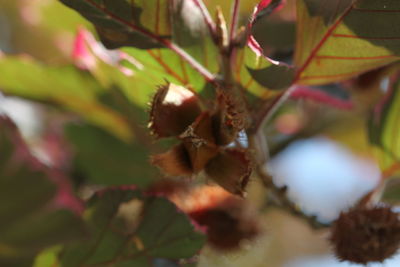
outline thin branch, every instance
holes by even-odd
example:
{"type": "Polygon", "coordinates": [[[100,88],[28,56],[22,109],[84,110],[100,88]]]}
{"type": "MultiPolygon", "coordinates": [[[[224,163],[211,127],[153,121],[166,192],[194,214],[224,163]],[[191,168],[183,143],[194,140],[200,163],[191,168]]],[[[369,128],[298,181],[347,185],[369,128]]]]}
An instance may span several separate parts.
{"type": "Polygon", "coordinates": [[[262,129],[266,123],[270,120],[275,113],[281,106],[290,96],[292,93],[296,88],[296,86],[291,86],[279,95],[271,102],[265,102],[264,104],[255,116],[255,117],[252,129],[249,131],[252,133],[256,133],[262,129]]]}
{"type": "Polygon", "coordinates": [[[293,215],[302,219],[308,223],[313,229],[321,229],[329,227],[331,225],[319,222],[315,215],[307,215],[301,211],[297,205],[290,200],[287,196],[287,187],[285,186],[281,188],[278,187],[272,183],[271,185],[270,181],[271,179],[269,175],[259,168],[257,171],[257,173],[268,189],[269,193],[270,200],[282,209],[293,215]]]}
{"type": "Polygon", "coordinates": [[[235,0],[233,5],[232,12],[231,23],[230,27],[230,31],[229,35],[230,37],[230,43],[232,43],[235,37],[236,32],[238,25],[239,16],[240,4],[240,0],[235,0]]]}
{"type": "Polygon", "coordinates": [[[296,204],[291,201],[287,196],[287,187],[278,188],[274,183],[271,175],[269,175],[265,167],[265,165],[268,160],[268,148],[264,137],[261,131],[259,131],[255,134],[249,133],[248,138],[249,143],[249,147],[252,151],[255,165],[255,171],[268,191],[269,200],[271,201],[282,209],[288,212],[293,215],[301,218],[308,222],[309,225],[315,229],[319,229],[329,227],[329,225],[319,222],[315,216],[310,216],[303,213],[296,204]]]}
{"type": "Polygon", "coordinates": [[[164,44],[165,46],[173,51],[185,61],[194,69],[200,74],[208,81],[206,82],[215,82],[215,75],[213,74],[196,60],[185,51],[181,48],[173,43],[167,40],[164,40],[164,44]]]}
{"type": "MultiPolygon", "coordinates": [[[[215,82],[215,76],[185,51],[181,48],[167,39],[161,37],[136,25],[117,16],[111,12],[101,5],[97,3],[93,0],[84,0],[107,15],[116,21],[124,25],[131,30],[138,32],[158,43],[173,51],[199,73],[209,82],[215,82]]],[[[198,1],[194,0],[192,1],[198,1]]]]}
{"type": "Polygon", "coordinates": [[[214,37],[215,36],[216,26],[213,20],[212,19],[210,14],[208,10],[203,1],[204,0],[193,0],[193,2],[200,10],[202,14],[204,20],[208,28],[211,35],[212,36],[214,37]]]}

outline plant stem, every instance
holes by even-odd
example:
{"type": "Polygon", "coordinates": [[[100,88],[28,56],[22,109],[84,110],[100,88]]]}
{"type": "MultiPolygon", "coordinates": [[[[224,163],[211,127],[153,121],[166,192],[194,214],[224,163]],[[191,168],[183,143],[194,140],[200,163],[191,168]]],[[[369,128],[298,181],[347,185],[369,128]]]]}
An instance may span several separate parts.
{"type": "MultiPolygon", "coordinates": [[[[134,24],[130,22],[125,20],[111,12],[106,8],[93,0],[84,0],[88,3],[105,14],[121,24],[125,26],[131,30],[138,32],[147,37],[173,51],[194,69],[200,74],[209,82],[215,82],[215,76],[210,72],[195,59],[180,47],[173,43],[169,40],[151,32],[134,24]]],[[[198,2],[198,0],[193,1],[198,2]]]]}
{"type": "Polygon", "coordinates": [[[235,37],[236,32],[238,24],[239,15],[240,5],[240,0],[234,0],[234,4],[233,4],[231,21],[229,37],[230,38],[230,42],[232,43],[235,37]]]}

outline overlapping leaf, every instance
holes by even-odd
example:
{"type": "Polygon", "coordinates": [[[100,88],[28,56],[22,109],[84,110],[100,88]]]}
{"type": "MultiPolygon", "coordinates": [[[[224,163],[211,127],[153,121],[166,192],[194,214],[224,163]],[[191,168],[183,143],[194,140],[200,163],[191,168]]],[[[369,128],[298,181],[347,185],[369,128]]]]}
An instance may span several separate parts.
{"type": "Polygon", "coordinates": [[[15,127],[8,119],[0,116],[0,199],[3,203],[0,207],[0,266],[30,266],[34,256],[42,249],[52,245],[80,238],[84,233],[83,225],[79,218],[69,210],[56,208],[54,200],[58,190],[49,171],[30,155],[15,127]]]}
{"type": "Polygon", "coordinates": [[[138,51],[130,50],[133,56],[143,59],[142,64],[147,67],[148,60],[155,61],[156,65],[148,64],[162,70],[160,77],[165,78],[172,76],[184,85],[190,84],[200,90],[203,84],[197,85],[198,76],[181,57],[166,49],[154,50],[154,48],[173,47],[180,51],[189,54],[212,72],[217,71],[217,63],[215,59],[217,51],[214,46],[200,11],[193,1],[142,0],[129,2],[124,0],[109,1],[103,0],[62,0],[63,3],[76,10],[95,25],[104,44],[109,48],[128,46],[143,49],[152,49],[144,53],[138,51]]]}
{"type": "MultiPolygon", "coordinates": [[[[270,97],[277,93],[270,90],[277,90],[287,88],[292,83],[294,76],[294,69],[286,64],[272,60],[265,56],[264,55],[262,47],[256,40],[253,35],[250,34],[247,45],[243,50],[239,52],[239,58],[238,67],[243,69],[236,73],[238,79],[246,89],[264,99],[265,99],[270,97]],[[249,80],[243,83],[243,78],[249,80]]],[[[283,1],[277,0],[262,0],[256,7],[251,17],[248,27],[250,32],[256,22],[272,13],[282,6],[283,1]]]]}
{"type": "Polygon", "coordinates": [[[384,178],[395,176],[400,174],[400,134],[399,130],[400,120],[400,80],[398,80],[392,84],[392,87],[385,97],[382,102],[377,105],[370,119],[368,127],[369,127],[369,139],[372,144],[379,148],[376,152],[384,178]]]}
{"type": "Polygon", "coordinates": [[[86,242],[77,243],[66,248],[61,257],[62,266],[72,267],[77,266],[89,266],[93,265],[100,266],[155,266],[156,262],[163,258],[174,260],[193,257],[205,242],[205,237],[194,229],[194,227],[186,216],[177,210],[176,206],[164,198],[154,197],[143,197],[133,189],[126,188],[124,189],[110,189],[95,195],[89,202],[88,207],[85,213],[88,223],[91,227],[92,238],[86,242]],[[141,210],[133,220],[125,218],[121,212],[123,205],[129,214],[133,214],[139,210],[141,210]]]}
{"type": "Polygon", "coordinates": [[[87,19],[96,25],[98,31],[103,41],[107,47],[112,48],[129,45],[141,48],[152,48],[162,46],[160,40],[168,39],[171,35],[171,28],[169,22],[168,0],[141,0],[132,2],[121,0],[60,0],[66,5],[78,11],[87,19]]]}
{"type": "Polygon", "coordinates": [[[302,0],[297,2],[297,39],[295,59],[295,63],[298,68],[295,82],[301,84],[324,84],[348,79],[362,73],[388,64],[398,60],[400,55],[400,31],[397,27],[393,27],[400,19],[400,2],[392,0],[377,1],[373,0],[336,0],[328,1],[302,0]]]}
{"type": "MultiPolygon", "coordinates": [[[[203,77],[189,65],[173,52],[165,48],[148,50],[140,50],[133,48],[124,48],[123,50],[136,59],[143,66],[139,69],[136,69],[135,74],[129,78],[135,84],[129,84],[129,89],[128,94],[138,94],[138,92],[145,90],[150,91],[152,95],[158,86],[165,83],[165,80],[177,84],[183,85],[196,91],[201,92],[205,85],[205,81],[203,77]]],[[[210,55],[205,51],[203,55],[204,57],[204,62],[210,61],[208,64],[216,64],[215,57],[207,59],[210,55]]],[[[149,98],[148,96],[146,102],[149,98]]]]}

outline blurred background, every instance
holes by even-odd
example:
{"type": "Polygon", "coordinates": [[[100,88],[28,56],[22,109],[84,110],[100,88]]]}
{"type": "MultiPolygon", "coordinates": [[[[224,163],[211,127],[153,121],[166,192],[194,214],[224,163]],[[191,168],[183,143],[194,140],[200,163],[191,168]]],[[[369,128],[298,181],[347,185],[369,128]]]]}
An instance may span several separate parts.
{"type": "MultiPolygon", "coordinates": [[[[372,158],[366,136],[365,124],[366,120],[365,108],[362,104],[351,111],[338,109],[302,100],[290,100],[279,112],[265,130],[271,150],[271,161],[267,167],[273,175],[276,185],[287,185],[289,197],[294,201],[308,214],[315,215],[321,223],[329,223],[378,184],[380,177],[380,170],[372,158]]],[[[264,208],[263,191],[258,181],[253,180],[249,190],[249,199],[262,210],[262,218],[263,235],[254,242],[243,245],[243,251],[232,253],[224,253],[208,248],[201,254],[199,267],[213,266],[292,267],[334,267],[356,266],[345,263],[340,263],[332,256],[328,242],[329,232],[323,229],[319,230],[312,229],[307,223],[276,208],[264,208]]],[[[92,30],[91,25],[78,15],[55,0],[0,0],[0,51],[5,54],[26,54],[44,63],[59,66],[72,64],[72,48],[77,29],[82,26],[92,30]]],[[[41,140],[51,121],[60,116],[58,112],[42,104],[0,94],[0,112],[7,114],[15,121],[37,156],[45,163],[53,160],[41,150],[41,140]]],[[[266,51],[271,57],[289,62],[293,53],[295,30],[295,0],[290,0],[282,12],[257,25],[255,30],[266,51]]],[[[242,21],[246,22],[248,15],[258,1],[247,0],[242,2],[242,21]]],[[[209,6],[221,5],[229,11],[231,1],[221,0],[217,1],[207,0],[209,6]]],[[[369,266],[400,266],[400,256],[383,263],[369,266]]],[[[341,97],[351,97],[342,86],[335,85],[333,90],[341,97]]],[[[369,103],[367,99],[361,103],[369,103]]]]}

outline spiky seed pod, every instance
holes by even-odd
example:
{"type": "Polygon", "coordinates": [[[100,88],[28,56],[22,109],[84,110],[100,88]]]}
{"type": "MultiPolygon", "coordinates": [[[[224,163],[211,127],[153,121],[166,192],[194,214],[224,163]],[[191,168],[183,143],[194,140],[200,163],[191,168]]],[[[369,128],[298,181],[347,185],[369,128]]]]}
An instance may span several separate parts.
{"type": "Polygon", "coordinates": [[[238,149],[226,149],[218,154],[216,157],[209,161],[205,169],[206,174],[213,180],[222,187],[229,192],[240,196],[244,196],[245,189],[248,183],[251,174],[252,168],[250,159],[246,152],[238,149]]]}
{"type": "Polygon", "coordinates": [[[179,144],[166,152],[161,154],[153,155],[150,160],[152,164],[160,168],[166,175],[173,176],[187,176],[193,174],[193,170],[188,152],[187,151],[183,144],[179,144]]]}
{"type": "Polygon", "coordinates": [[[177,136],[183,132],[199,115],[201,112],[201,106],[198,97],[192,92],[184,87],[169,83],[166,85],[160,86],[151,103],[150,118],[149,127],[154,135],[159,138],[166,137],[177,136]]]}
{"type": "Polygon", "coordinates": [[[213,134],[212,127],[212,122],[210,114],[208,112],[204,112],[197,118],[194,123],[189,126],[184,133],[182,133],[179,137],[182,141],[184,146],[188,153],[193,171],[196,173],[202,170],[209,161],[211,159],[216,156],[219,150],[218,146],[215,143],[215,138],[213,134]]]}
{"type": "Polygon", "coordinates": [[[335,222],[333,226],[330,240],[332,244],[336,256],[339,260],[352,262],[361,264],[365,264],[371,262],[382,262],[386,259],[394,255],[398,249],[400,244],[400,221],[397,213],[393,212],[390,207],[384,206],[379,206],[371,208],[357,208],[340,214],[339,218],[335,222]]]}
{"type": "Polygon", "coordinates": [[[216,138],[216,143],[222,146],[227,145],[234,141],[237,137],[238,133],[246,127],[246,115],[245,106],[243,102],[238,102],[236,98],[222,91],[218,91],[218,103],[217,107],[218,107],[213,116],[213,124],[214,134],[216,138]]]}

